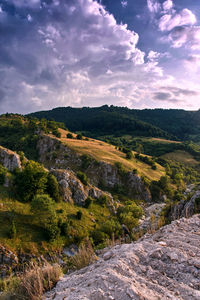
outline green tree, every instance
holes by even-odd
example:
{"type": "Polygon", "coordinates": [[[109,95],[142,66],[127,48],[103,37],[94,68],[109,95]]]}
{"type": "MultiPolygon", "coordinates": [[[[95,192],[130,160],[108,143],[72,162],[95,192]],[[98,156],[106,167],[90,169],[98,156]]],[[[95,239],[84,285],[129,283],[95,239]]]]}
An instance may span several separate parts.
{"type": "Polygon", "coordinates": [[[60,198],[59,187],[58,182],[56,178],[53,174],[49,173],[48,173],[47,177],[46,192],[57,202],[61,201],[60,200],[60,198]]]}
{"type": "Polygon", "coordinates": [[[33,199],[31,203],[31,210],[34,215],[36,221],[38,225],[39,226],[43,225],[42,226],[46,231],[46,232],[48,239],[54,239],[58,236],[59,232],[56,211],[55,207],[55,203],[49,195],[45,194],[37,194],[33,199]]]}
{"type": "Polygon", "coordinates": [[[14,182],[15,183],[16,191],[18,197],[21,201],[26,202],[31,201],[36,194],[41,194],[45,192],[47,181],[47,173],[43,166],[36,162],[32,161],[28,161],[25,166],[22,172],[18,171],[16,174],[14,182]]]}

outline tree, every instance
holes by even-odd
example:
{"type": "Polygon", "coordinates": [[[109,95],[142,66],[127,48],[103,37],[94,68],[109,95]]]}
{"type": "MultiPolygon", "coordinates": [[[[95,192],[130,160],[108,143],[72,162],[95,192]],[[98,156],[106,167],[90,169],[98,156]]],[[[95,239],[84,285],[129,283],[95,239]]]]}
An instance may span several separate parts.
{"type": "Polygon", "coordinates": [[[47,177],[47,181],[46,190],[49,195],[57,202],[61,201],[60,200],[60,198],[59,187],[58,182],[56,178],[53,174],[49,173],[48,173],[47,177]]]}
{"type": "Polygon", "coordinates": [[[65,136],[68,137],[66,138],[73,139],[73,135],[70,133],[69,133],[65,136]]]}
{"type": "Polygon", "coordinates": [[[128,151],[126,154],[126,158],[128,159],[132,159],[133,157],[132,151],[128,151]]]}
{"type": "Polygon", "coordinates": [[[46,188],[47,178],[47,174],[48,174],[45,170],[43,166],[36,162],[32,161],[28,161],[25,166],[22,172],[17,172],[14,181],[18,198],[20,198],[21,201],[26,202],[31,201],[36,194],[43,194],[46,188]]]}
{"type": "Polygon", "coordinates": [[[37,194],[33,199],[31,203],[31,210],[35,217],[37,224],[45,229],[48,239],[55,239],[59,233],[56,211],[55,207],[55,203],[49,195],[45,194],[37,194]]]}
{"type": "Polygon", "coordinates": [[[77,135],[76,138],[80,140],[84,139],[83,138],[82,134],[81,133],[77,135]]]}

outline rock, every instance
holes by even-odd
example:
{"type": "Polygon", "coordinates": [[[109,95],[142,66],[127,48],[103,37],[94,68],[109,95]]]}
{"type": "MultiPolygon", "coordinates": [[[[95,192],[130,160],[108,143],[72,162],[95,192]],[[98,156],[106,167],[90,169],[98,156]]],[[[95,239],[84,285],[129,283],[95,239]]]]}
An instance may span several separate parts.
{"type": "Polygon", "coordinates": [[[188,218],[192,216],[195,212],[195,200],[198,198],[200,198],[200,190],[197,190],[194,194],[189,201],[185,200],[182,200],[177,204],[173,206],[172,205],[170,216],[171,214],[171,220],[174,220],[185,217],[188,218]]]}
{"type": "Polygon", "coordinates": [[[176,300],[180,299],[187,300],[195,300],[200,299],[200,287],[199,283],[200,273],[200,236],[198,233],[200,226],[200,215],[196,215],[189,219],[183,218],[168,225],[163,227],[153,235],[146,235],[136,242],[131,244],[117,245],[103,253],[99,258],[98,262],[83,269],[64,276],[62,280],[57,283],[54,294],[48,293],[45,297],[46,300],[56,299],[77,300],[83,299],[92,300],[101,300],[114,299],[119,300],[144,299],[153,300],[157,299],[168,300],[166,299],[176,300]]]}
{"type": "MultiPolygon", "coordinates": [[[[90,183],[94,186],[99,186],[103,185],[108,188],[113,188],[119,186],[125,189],[128,197],[135,199],[144,200],[147,202],[151,202],[151,195],[149,189],[145,185],[141,178],[137,175],[132,172],[127,172],[126,179],[120,173],[119,169],[114,165],[101,161],[97,161],[91,157],[90,162],[86,169],[84,171],[89,179],[90,179],[90,183]]],[[[59,169],[70,169],[74,171],[80,170],[82,166],[82,156],[73,150],[65,144],[61,143],[57,138],[44,134],[41,134],[38,142],[37,147],[39,154],[39,158],[40,162],[44,164],[47,168],[51,166],[52,168],[59,169]],[[56,158],[53,157],[56,152],[56,158]]],[[[91,197],[98,198],[99,190],[90,190],[91,197]]]]}
{"type": "Polygon", "coordinates": [[[4,167],[8,169],[8,171],[12,171],[16,169],[17,168],[21,169],[21,161],[19,155],[12,151],[1,146],[0,147],[0,162],[4,167]]]}

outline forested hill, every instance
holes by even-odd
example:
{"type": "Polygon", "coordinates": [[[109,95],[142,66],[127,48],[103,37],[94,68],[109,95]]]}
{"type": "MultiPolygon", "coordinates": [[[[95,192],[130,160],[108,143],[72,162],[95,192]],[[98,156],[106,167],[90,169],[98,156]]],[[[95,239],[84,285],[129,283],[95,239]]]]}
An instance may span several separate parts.
{"type": "Polygon", "coordinates": [[[175,138],[187,140],[188,139],[199,140],[200,132],[200,111],[169,110],[157,109],[149,109],[141,110],[129,109],[125,107],[118,107],[105,105],[100,107],[94,108],[85,107],[81,108],[63,107],[56,108],[48,111],[42,111],[30,114],[32,116],[39,118],[53,119],[54,121],[64,122],[69,129],[73,131],[84,131],[94,135],[95,136],[116,134],[128,134],[140,136],[149,136],[171,138],[175,138]]]}

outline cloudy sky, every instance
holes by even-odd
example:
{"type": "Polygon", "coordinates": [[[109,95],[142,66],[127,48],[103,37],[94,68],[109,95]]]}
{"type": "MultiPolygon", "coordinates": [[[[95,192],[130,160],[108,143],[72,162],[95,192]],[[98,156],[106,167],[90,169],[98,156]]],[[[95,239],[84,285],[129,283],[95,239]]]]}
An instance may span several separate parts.
{"type": "Polygon", "coordinates": [[[183,108],[189,110],[200,109],[200,0],[69,0],[0,0],[0,113],[9,112],[24,113],[61,106],[99,106],[105,104],[110,104],[135,108],[183,108]]]}

